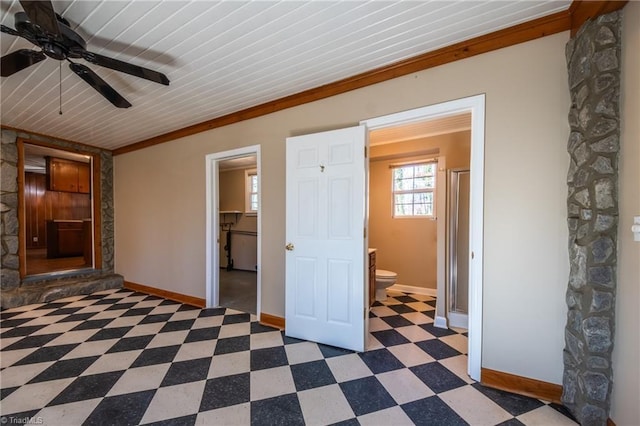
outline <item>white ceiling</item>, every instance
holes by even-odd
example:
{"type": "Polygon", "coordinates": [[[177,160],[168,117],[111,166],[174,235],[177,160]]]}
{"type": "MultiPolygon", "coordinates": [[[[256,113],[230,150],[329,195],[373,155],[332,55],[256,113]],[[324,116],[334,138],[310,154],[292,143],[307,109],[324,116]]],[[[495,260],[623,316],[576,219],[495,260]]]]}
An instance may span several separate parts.
{"type": "MultiPolygon", "coordinates": [[[[0,84],[1,122],[5,125],[109,149],[113,149],[326,84],[484,34],[567,9],[571,1],[269,1],[93,1],[53,1],[54,7],[87,42],[88,50],[166,73],[171,82],[168,87],[94,65],[86,64],[134,105],[129,109],[117,109],[62,64],[62,115],[58,114],[60,98],[60,62],[50,58],[8,77],[3,77],[0,84]]],[[[13,14],[22,9],[18,1],[0,0],[0,22],[14,29],[13,14]]],[[[1,33],[1,55],[32,46],[27,40],[1,33]]]]}

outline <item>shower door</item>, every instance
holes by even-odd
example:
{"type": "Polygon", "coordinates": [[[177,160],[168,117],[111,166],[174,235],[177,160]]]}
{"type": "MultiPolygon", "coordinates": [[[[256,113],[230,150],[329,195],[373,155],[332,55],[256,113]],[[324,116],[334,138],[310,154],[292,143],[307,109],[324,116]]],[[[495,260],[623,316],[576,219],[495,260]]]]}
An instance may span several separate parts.
{"type": "Polygon", "coordinates": [[[450,206],[448,218],[449,238],[449,256],[448,299],[447,310],[449,326],[468,329],[468,305],[469,283],[469,212],[470,174],[469,170],[451,170],[449,182],[450,194],[450,206]]]}

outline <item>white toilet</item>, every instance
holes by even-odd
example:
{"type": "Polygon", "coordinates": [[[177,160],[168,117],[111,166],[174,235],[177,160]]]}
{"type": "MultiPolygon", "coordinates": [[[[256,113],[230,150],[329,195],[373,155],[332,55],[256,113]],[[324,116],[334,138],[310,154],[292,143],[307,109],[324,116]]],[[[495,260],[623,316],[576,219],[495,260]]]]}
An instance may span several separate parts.
{"type": "Polygon", "coordinates": [[[387,298],[386,289],[396,283],[397,277],[397,273],[390,271],[380,269],[376,269],[375,282],[375,301],[385,301],[387,298]]]}

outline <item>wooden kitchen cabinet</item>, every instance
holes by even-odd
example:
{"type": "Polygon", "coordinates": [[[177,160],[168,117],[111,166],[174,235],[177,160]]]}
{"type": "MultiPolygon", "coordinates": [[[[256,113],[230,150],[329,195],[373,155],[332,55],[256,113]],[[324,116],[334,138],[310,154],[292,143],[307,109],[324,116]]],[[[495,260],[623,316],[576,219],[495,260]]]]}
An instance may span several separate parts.
{"type": "Polygon", "coordinates": [[[51,157],[47,157],[47,188],[52,191],[86,193],[90,193],[90,165],[86,163],[51,157]]]}
{"type": "Polygon", "coordinates": [[[82,256],[84,252],[83,235],[83,220],[71,220],[67,221],[57,220],[49,220],[47,223],[47,258],[54,258],[67,257],[82,256]]]}

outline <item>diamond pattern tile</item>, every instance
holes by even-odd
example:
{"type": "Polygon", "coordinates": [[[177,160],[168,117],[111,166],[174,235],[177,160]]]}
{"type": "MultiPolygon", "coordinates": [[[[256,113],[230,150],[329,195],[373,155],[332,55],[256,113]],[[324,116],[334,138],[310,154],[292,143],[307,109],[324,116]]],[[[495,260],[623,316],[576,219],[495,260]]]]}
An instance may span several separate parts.
{"type": "Polygon", "coordinates": [[[563,407],[481,386],[466,376],[466,330],[443,330],[433,326],[435,299],[429,296],[391,292],[386,302],[376,302],[370,312],[369,350],[361,353],[288,337],[283,332],[260,324],[253,315],[223,308],[202,309],[123,289],[72,297],[57,301],[0,311],[0,421],[7,424],[40,424],[127,425],[264,424],[419,425],[496,424],[513,425],[549,423],[575,424],[563,407]]]}

